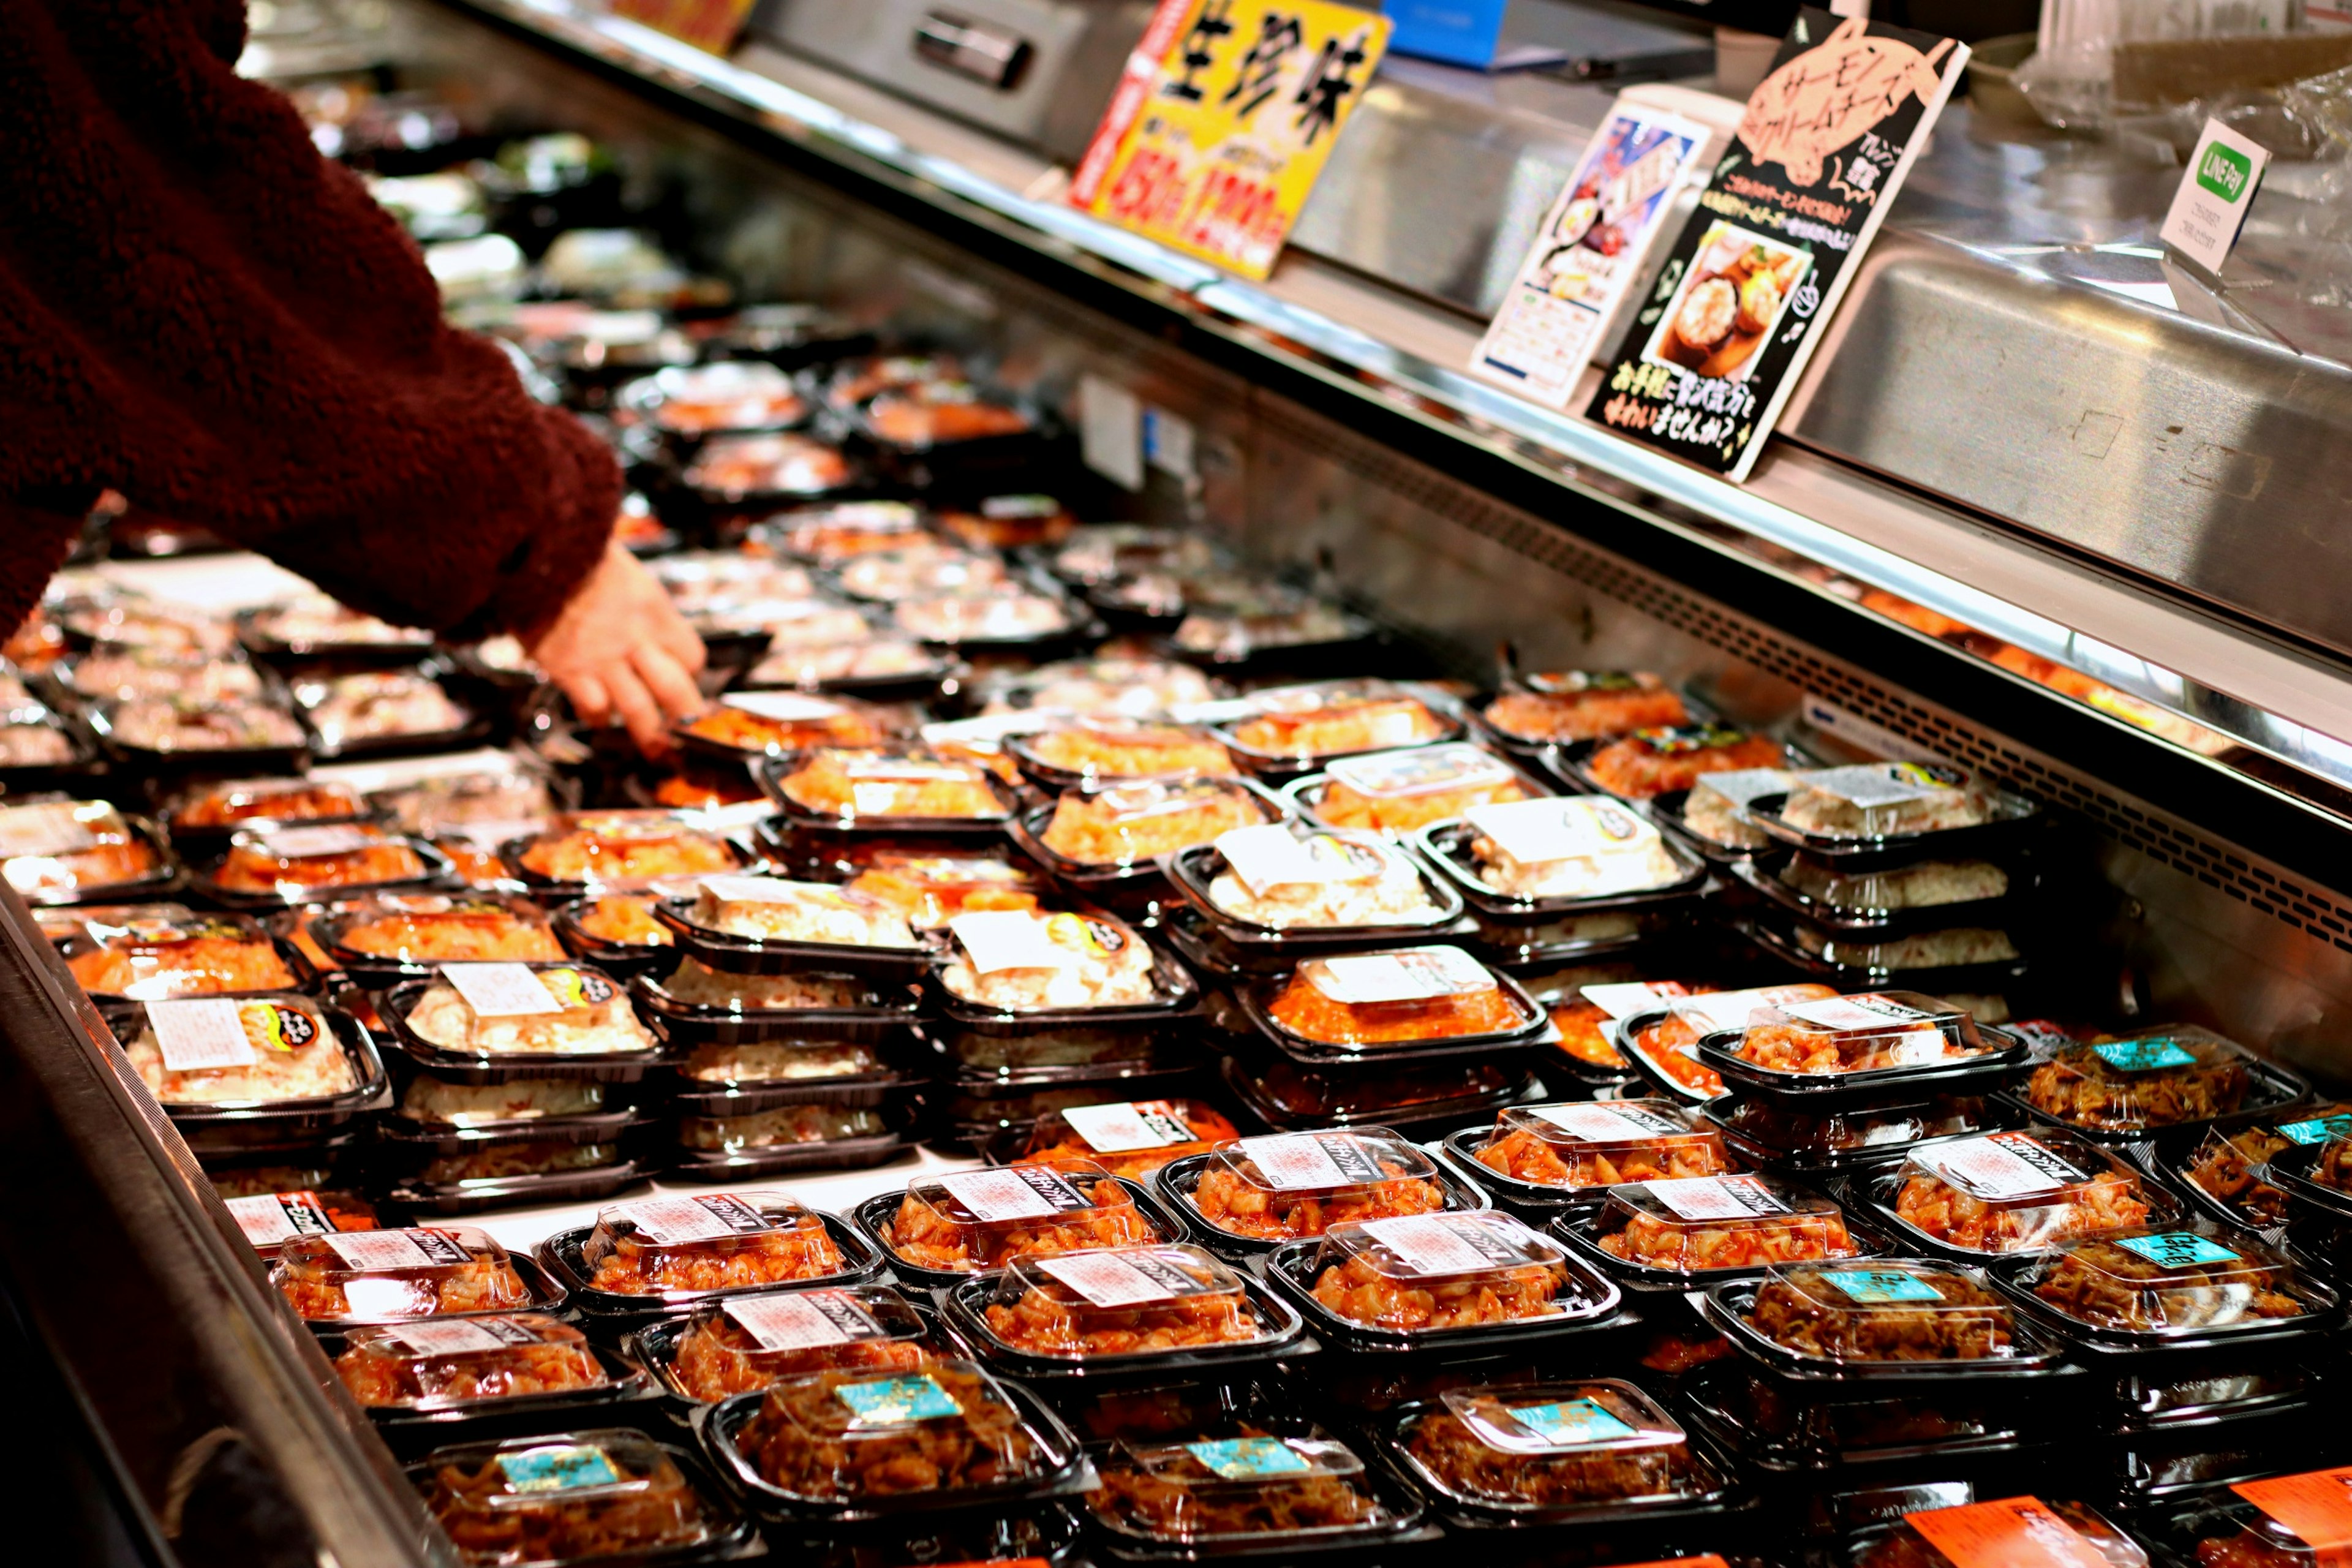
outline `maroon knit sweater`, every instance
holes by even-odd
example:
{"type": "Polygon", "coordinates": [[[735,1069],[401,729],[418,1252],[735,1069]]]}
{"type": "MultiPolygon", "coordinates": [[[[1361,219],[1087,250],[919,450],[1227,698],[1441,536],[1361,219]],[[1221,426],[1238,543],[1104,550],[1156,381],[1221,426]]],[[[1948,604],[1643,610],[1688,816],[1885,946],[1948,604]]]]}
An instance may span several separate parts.
{"type": "Polygon", "coordinates": [[[245,33],[241,0],[0,0],[0,635],[21,620],[73,542],[81,514],[104,487],[164,516],[204,525],[305,575],[352,605],[393,620],[467,634],[529,627],[552,615],[602,551],[621,486],[614,458],[577,420],[529,401],[497,346],[444,325],[435,286],[415,246],[349,172],[321,158],[283,96],[233,74],[245,33]]]}

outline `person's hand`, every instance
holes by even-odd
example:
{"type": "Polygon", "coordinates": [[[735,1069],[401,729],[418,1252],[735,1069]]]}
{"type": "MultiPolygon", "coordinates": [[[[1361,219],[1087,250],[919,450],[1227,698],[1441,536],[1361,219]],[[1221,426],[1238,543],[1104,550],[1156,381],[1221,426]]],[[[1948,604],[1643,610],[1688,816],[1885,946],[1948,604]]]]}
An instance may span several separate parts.
{"type": "Polygon", "coordinates": [[[698,713],[704,705],[695,679],[705,665],[705,647],[653,575],[623,546],[614,542],[553,620],[524,639],[530,655],[570,699],[582,721],[592,726],[621,721],[641,750],[651,755],[667,751],[670,724],[698,713]]]}

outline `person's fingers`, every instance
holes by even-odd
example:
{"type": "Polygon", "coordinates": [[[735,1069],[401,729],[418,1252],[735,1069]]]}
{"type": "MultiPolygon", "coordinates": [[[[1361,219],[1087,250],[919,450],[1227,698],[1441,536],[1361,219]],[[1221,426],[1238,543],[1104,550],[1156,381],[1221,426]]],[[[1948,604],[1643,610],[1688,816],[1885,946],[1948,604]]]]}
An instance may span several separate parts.
{"type": "Polygon", "coordinates": [[[661,614],[655,618],[650,640],[679,665],[689,677],[701,671],[705,666],[707,651],[702,638],[675,608],[665,603],[661,614]]]}
{"type": "Polygon", "coordinates": [[[594,675],[580,672],[562,679],[558,682],[568,696],[580,721],[590,727],[600,727],[607,721],[611,710],[610,696],[604,683],[594,675]]]}
{"type": "Polygon", "coordinates": [[[701,711],[703,702],[692,675],[663,649],[648,645],[641,645],[632,652],[630,665],[664,712],[674,719],[688,719],[701,711]]]}
{"type": "Polygon", "coordinates": [[[611,692],[614,707],[640,751],[651,755],[667,750],[667,729],[657,704],[633,670],[625,666],[613,666],[602,675],[611,692]]]}

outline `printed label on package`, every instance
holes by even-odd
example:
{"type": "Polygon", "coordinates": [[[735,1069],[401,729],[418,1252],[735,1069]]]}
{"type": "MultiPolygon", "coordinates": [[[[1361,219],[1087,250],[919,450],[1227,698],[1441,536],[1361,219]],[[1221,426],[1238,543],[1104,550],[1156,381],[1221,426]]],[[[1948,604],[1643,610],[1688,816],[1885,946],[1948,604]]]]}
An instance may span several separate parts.
{"type": "Polygon", "coordinates": [[[0,860],[27,856],[50,856],[67,854],[90,847],[98,840],[80,815],[89,808],[79,803],[59,801],[0,808],[0,860]]]}
{"type": "MultiPolygon", "coordinates": [[[[2352,1465],[2236,1484],[2230,1489],[2294,1533],[2317,1554],[2352,1552],[2352,1465]]],[[[2345,1559],[2319,1556],[2313,1568],[2344,1568],[2345,1559]]]]}
{"type": "Polygon", "coordinates": [[[1418,1276],[1450,1276],[1522,1265],[1545,1252],[1523,1225],[1498,1215],[1465,1213],[1404,1216],[1365,1222],[1363,1232],[1382,1244],[1418,1276]]]}
{"type": "Polygon", "coordinates": [[[1822,1277],[1854,1302],[1868,1305],[1876,1305],[1943,1300],[1942,1293],[1931,1282],[1899,1269],[1843,1268],[1822,1271],[1822,1277]]]}
{"type": "Polygon", "coordinates": [[[723,1304],[724,1314],[746,1331],[763,1350],[772,1352],[814,1348],[879,1338],[885,1333],[881,1326],[847,1291],[814,1290],[729,1299],[723,1304]]]}
{"type": "Polygon", "coordinates": [[[501,1315],[476,1319],[450,1318],[404,1323],[387,1331],[387,1335],[417,1355],[450,1355],[488,1352],[541,1342],[541,1335],[528,1326],[501,1315]]]}
{"type": "Polygon", "coordinates": [[[338,1228],[314,1192],[299,1191],[258,1194],[225,1200],[226,1206],[249,1244],[257,1248],[278,1246],[300,1237],[333,1235],[338,1228]]]}
{"type": "Polygon", "coordinates": [[[898,1426],[959,1415],[963,1409],[951,1394],[927,1373],[915,1373],[880,1380],[839,1385],[835,1395],[852,1411],[851,1430],[898,1426]]]}
{"type": "Polygon", "coordinates": [[[2008,1200],[2053,1193],[2085,1181],[2087,1174],[2031,1136],[2021,1132],[2006,1132],[1962,1140],[1921,1152],[1919,1158],[1953,1184],[1981,1199],[2008,1200]]]}
{"type": "Polygon", "coordinates": [[[439,972],[478,1017],[512,1017],[554,1014],[565,1010],[562,1003],[535,972],[521,963],[467,963],[442,964],[439,972]]]}
{"type": "Polygon", "coordinates": [[[2352,1114],[2340,1114],[2280,1124],[2276,1129],[2277,1134],[2294,1143],[2306,1146],[2328,1142],[2352,1135],[2352,1114]]]}
{"type": "Polygon", "coordinates": [[[532,1494],[561,1492],[618,1485],[623,1478],[604,1450],[593,1445],[559,1444],[497,1455],[496,1461],[512,1492],[532,1494]]]}
{"type": "Polygon", "coordinates": [[[423,1227],[335,1233],[321,1238],[350,1270],[363,1272],[461,1266],[472,1260],[464,1244],[445,1231],[423,1227]]]}
{"type": "Polygon", "coordinates": [[[1956,40],[1802,7],[1686,223],[1667,250],[1652,293],[1636,311],[1586,413],[1608,427],[1739,481],[1745,479],[1970,53],[1956,40]]]}
{"type": "Polygon", "coordinates": [[[1237,879],[1255,895],[1262,897],[1274,887],[1346,879],[1351,875],[1348,867],[1320,858],[1284,824],[1266,824],[1223,832],[1215,841],[1215,848],[1237,879]]]}
{"type": "Polygon", "coordinates": [[[354,824],[316,826],[280,828],[262,836],[261,846],[267,853],[284,858],[298,859],[355,853],[387,841],[373,830],[354,824]]]}
{"type": "Polygon", "coordinates": [[[1795,776],[1787,769],[1759,768],[1717,772],[1703,774],[1699,783],[1734,805],[1745,806],[1764,796],[1786,793],[1792,787],[1795,776]]]}
{"type": "Polygon", "coordinates": [[[2162,1267],[2179,1268],[2242,1260],[2241,1253],[2191,1232],[2169,1232],[2117,1238],[2116,1245],[2162,1267]]]}
{"type": "Polygon", "coordinates": [[[1313,1465],[1281,1439],[1268,1436],[1189,1443],[1183,1447],[1220,1479],[1238,1480],[1310,1474],[1313,1465]]]}
{"type": "Polygon", "coordinates": [[[758,691],[728,693],[720,699],[722,705],[757,717],[782,723],[817,722],[838,716],[845,710],[841,703],[789,692],[758,691]]]}
{"type": "Polygon", "coordinates": [[[1786,1004],[1782,1012],[1822,1027],[1843,1032],[1881,1030],[1926,1019],[1931,1016],[1877,994],[1868,994],[1814,1001],[1786,1004]]]}
{"type": "Polygon", "coordinates": [[[724,902],[800,905],[826,904],[840,907],[858,907],[840,888],[827,884],[803,883],[772,877],[719,875],[702,878],[698,886],[713,899],[724,902]]]}
{"type": "Polygon", "coordinates": [[[1315,989],[1331,1001],[1348,1005],[1383,1005],[1474,994],[1496,989],[1496,981],[1484,965],[1458,948],[1435,946],[1387,953],[1334,957],[1301,966],[1315,989]]]}
{"type": "Polygon", "coordinates": [[[1580,1103],[1531,1108],[1532,1114],[1586,1142],[1620,1143],[1687,1135],[1688,1130],[1653,1111],[1624,1104],[1580,1103]]]}
{"type": "Polygon", "coordinates": [[[1177,1266],[1149,1252],[1079,1252],[1040,1258],[1039,1269],[1071,1289],[1097,1308],[1114,1309],[1202,1293],[1202,1282],[1177,1266]]]}
{"type": "Polygon", "coordinates": [[[1755,1010],[1769,1005],[1782,1005],[1803,998],[1807,992],[1791,993],[1796,987],[1772,986],[1742,991],[1703,994],[1675,1001],[1671,1005],[1672,1014],[1685,1020],[1704,1034],[1747,1027],[1755,1010]]]}
{"type": "Polygon", "coordinates": [[[166,1070],[175,1072],[222,1070],[251,1067],[257,1059],[244,1024],[241,1005],[233,999],[212,997],[153,1002],[146,1005],[147,1016],[166,1070]]]}
{"type": "Polygon", "coordinates": [[[941,1186],[979,1222],[1045,1217],[1093,1206],[1093,1200],[1077,1190],[1065,1176],[1044,1166],[1022,1165],[987,1171],[951,1173],[939,1178],[941,1186]]]}
{"type": "Polygon", "coordinates": [[[1024,910],[990,910],[959,914],[947,922],[975,973],[985,974],[1011,969],[1059,968],[1074,965],[1078,959],[1050,938],[1048,921],[1024,910]]]}
{"type": "Polygon", "coordinates": [[[1958,769],[1907,762],[1853,765],[1823,770],[1803,775],[1804,784],[1864,809],[1906,804],[1947,794],[1958,787],[1965,775],[1958,769]]]}
{"type": "Polygon", "coordinates": [[[1156,1100],[1064,1108],[1062,1118],[1090,1149],[1105,1153],[1118,1153],[1195,1142],[1197,1136],[1168,1100],[1156,1100]]]}
{"type": "MultiPolygon", "coordinates": [[[[1556,1403],[1504,1406],[1504,1413],[1524,1436],[1512,1446],[1524,1450],[1533,1447],[1547,1450],[1589,1447],[1624,1440],[1638,1436],[1637,1429],[1595,1400],[1588,1397],[1556,1403]]],[[[1489,1431],[1499,1435],[1503,1428],[1490,1426],[1489,1431]]]]}
{"type": "Polygon", "coordinates": [[[1326,769],[1329,777],[1362,795],[1380,797],[1411,795],[1445,789],[1472,789],[1512,783],[1512,769],[1499,759],[1474,746],[1457,743],[1333,760],[1326,769]]]}
{"type": "Polygon", "coordinates": [[[2134,1039],[2097,1043],[2091,1047],[2094,1053],[2109,1067],[2123,1073],[2137,1073],[2194,1066],[2197,1058],[2169,1037],[2151,1037],[2134,1039]]]}
{"type": "Polygon", "coordinates": [[[1688,995],[1688,988],[1681,983],[1669,981],[1614,983],[1583,986],[1580,993],[1580,998],[1597,1007],[1612,1021],[1622,1019],[1635,1012],[1646,1009],[1661,999],[1688,995]]]}
{"type": "Polygon", "coordinates": [[[1492,840],[1510,859],[1524,864],[1538,864],[1572,858],[1591,858],[1643,851],[1658,840],[1658,830],[1620,803],[1586,796],[1544,798],[1472,806],[1464,814],[1474,829],[1492,840]]]}
{"type": "Polygon", "coordinates": [[[1647,1191],[1675,1215],[1688,1220],[1712,1220],[1743,1218],[1790,1213],[1791,1209],[1759,1180],[1749,1175],[1668,1179],[1645,1183],[1647,1191]]]}
{"type": "Polygon", "coordinates": [[[1903,1515],[1904,1520],[1957,1568],[2112,1568],[2111,1561],[2037,1498],[2022,1497],[1903,1515]]]}
{"type": "Polygon", "coordinates": [[[1267,1185],[1277,1190],[1307,1190],[1367,1184],[1385,1179],[1372,1151],[1353,1135],[1340,1132],[1256,1136],[1239,1140],[1240,1152],[1254,1164],[1267,1185]]]}
{"type": "Polygon", "coordinates": [[[615,1206],[634,1225],[637,1237],[654,1246],[670,1246],[728,1237],[762,1234],[774,1227],[756,1208],[735,1194],[723,1193],[687,1197],[658,1197],[636,1200],[615,1206]]]}

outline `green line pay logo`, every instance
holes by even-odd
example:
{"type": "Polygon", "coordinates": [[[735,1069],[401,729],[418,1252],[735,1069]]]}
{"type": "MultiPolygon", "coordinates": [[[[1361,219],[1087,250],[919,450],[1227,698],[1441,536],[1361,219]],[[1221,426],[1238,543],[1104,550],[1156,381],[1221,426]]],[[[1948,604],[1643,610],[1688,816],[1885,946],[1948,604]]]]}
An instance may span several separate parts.
{"type": "Polygon", "coordinates": [[[2197,171],[2197,180],[2200,184],[2226,202],[2234,204],[2246,189],[2252,175],[2252,163],[2245,155],[2216,142],[2208,147],[2197,171]]]}

